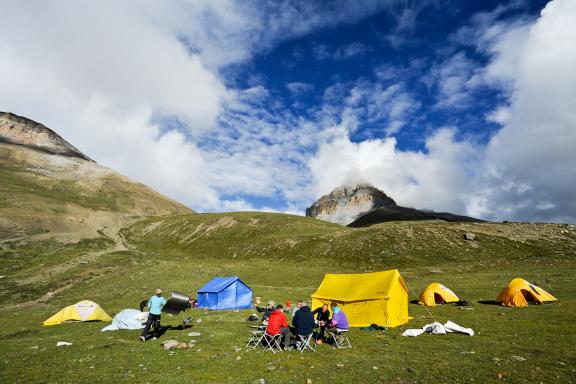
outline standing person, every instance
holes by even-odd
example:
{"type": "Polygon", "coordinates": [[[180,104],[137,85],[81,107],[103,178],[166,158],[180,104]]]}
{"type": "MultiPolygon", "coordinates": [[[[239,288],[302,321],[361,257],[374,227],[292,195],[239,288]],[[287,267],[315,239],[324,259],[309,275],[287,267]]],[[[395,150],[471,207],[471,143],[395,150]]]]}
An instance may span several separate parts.
{"type": "Polygon", "coordinates": [[[328,305],[326,303],[321,307],[317,308],[312,312],[315,317],[315,321],[319,328],[319,331],[316,336],[316,344],[320,344],[323,342],[325,330],[328,325],[330,321],[330,313],[328,309],[328,305]]]}
{"type": "Polygon", "coordinates": [[[283,312],[283,306],[280,304],[276,306],[276,310],[269,316],[266,332],[270,335],[276,335],[280,334],[284,337],[283,344],[285,350],[290,344],[290,337],[291,333],[289,328],[285,314],[283,312]]]}
{"type": "Polygon", "coordinates": [[[293,332],[295,335],[306,336],[310,335],[313,331],[315,323],[314,316],[307,302],[302,302],[300,309],[296,313],[292,321],[293,328],[293,332]]]}
{"type": "Polygon", "coordinates": [[[145,341],[152,326],[154,328],[154,332],[159,332],[160,328],[161,308],[165,305],[167,301],[162,296],[162,289],[158,288],[153,296],[149,299],[147,304],[149,311],[148,319],[139,340],[145,341]]]}
{"type": "Polygon", "coordinates": [[[296,307],[292,309],[292,317],[294,317],[299,309],[303,306],[303,301],[299,300],[297,303],[296,307]]]}

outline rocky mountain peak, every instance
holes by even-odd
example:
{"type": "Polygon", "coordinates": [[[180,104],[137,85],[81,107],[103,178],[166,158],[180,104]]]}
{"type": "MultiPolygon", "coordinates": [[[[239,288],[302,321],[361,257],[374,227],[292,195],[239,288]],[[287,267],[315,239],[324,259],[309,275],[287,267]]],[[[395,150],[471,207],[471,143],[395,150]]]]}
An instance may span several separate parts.
{"type": "Polygon", "coordinates": [[[447,212],[437,212],[429,210],[420,210],[413,208],[398,206],[396,202],[382,191],[368,184],[359,184],[352,186],[341,186],[334,189],[331,193],[320,198],[306,210],[306,216],[353,227],[361,227],[391,221],[438,220],[453,222],[477,222],[482,220],[471,217],[454,214],[447,212]]]}
{"type": "Polygon", "coordinates": [[[365,213],[375,208],[382,207],[392,207],[396,206],[395,201],[380,190],[368,184],[360,184],[351,186],[342,185],[331,191],[328,195],[324,195],[308,208],[306,210],[306,216],[345,225],[349,224],[365,213]]]}
{"type": "Polygon", "coordinates": [[[43,125],[25,117],[19,116],[12,113],[0,112],[0,142],[23,146],[46,153],[78,158],[92,162],[92,160],[77,149],[52,130],[43,125]]]}

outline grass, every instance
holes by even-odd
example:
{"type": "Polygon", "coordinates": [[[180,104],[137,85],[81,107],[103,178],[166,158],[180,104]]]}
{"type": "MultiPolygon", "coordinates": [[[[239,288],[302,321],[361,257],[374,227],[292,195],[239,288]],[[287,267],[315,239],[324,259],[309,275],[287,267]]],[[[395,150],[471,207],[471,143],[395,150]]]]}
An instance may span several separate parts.
{"type": "Polygon", "coordinates": [[[100,190],[87,192],[74,180],[59,180],[44,176],[21,166],[5,166],[0,169],[0,178],[4,184],[0,189],[0,207],[17,207],[23,204],[32,205],[34,201],[40,199],[48,201],[53,204],[65,204],[72,202],[81,206],[97,210],[124,211],[128,212],[130,207],[124,208],[126,204],[130,205],[131,201],[115,191],[114,180],[108,180],[100,190]]]}
{"type": "MultiPolygon", "coordinates": [[[[122,231],[129,250],[107,254],[85,265],[50,277],[44,284],[56,284],[59,278],[71,279],[89,270],[105,271],[75,279],[73,286],[44,302],[30,304],[13,289],[3,291],[0,355],[0,383],[120,382],[163,383],[253,383],[264,377],[267,383],[327,383],[454,383],[458,382],[569,383],[576,379],[576,355],[574,351],[576,310],[576,283],[575,272],[576,228],[563,225],[498,224],[392,223],[354,230],[300,217],[255,213],[232,214],[184,215],[144,220],[122,231]],[[328,345],[319,346],[317,354],[289,352],[277,354],[244,350],[249,328],[245,320],[251,312],[193,310],[177,317],[163,316],[163,325],[178,325],[187,314],[201,320],[192,330],[200,332],[195,349],[164,352],[159,342],[172,338],[188,342],[187,331],[169,330],[159,341],[138,342],[138,331],[98,332],[106,323],[73,323],[43,328],[40,323],[61,308],[86,298],[98,302],[111,315],[125,308],[134,308],[157,287],[192,293],[213,276],[238,275],[264,300],[271,298],[279,302],[310,297],[326,272],[358,272],[382,270],[398,267],[413,292],[418,293],[431,281],[440,281],[474,304],[466,310],[451,305],[427,309],[411,303],[409,310],[414,318],[407,325],[382,332],[351,330],[352,350],[334,350],[328,345]],[[494,299],[503,286],[517,275],[538,283],[561,300],[555,304],[516,309],[480,304],[477,300],[494,299]],[[461,335],[401,337],[406,328],[417,328],[434,320],[442,322],[449,320],[478,332],[472,337],[461,335]],[[476,242],[465,242],[461,236],[468,231],[477,234],[476,242]],[[72,347],[56,348],[56,341],[74,342],[72,347]]],[[[40,263],[57,264],[110,244],[104,242],[75,245],[28,245],[28,249],[10,249],[28,256],[17,278],[37,272],[40,263]]],[[[16,277],[7,272],[0,284],[16,284],[16,277]]]]}

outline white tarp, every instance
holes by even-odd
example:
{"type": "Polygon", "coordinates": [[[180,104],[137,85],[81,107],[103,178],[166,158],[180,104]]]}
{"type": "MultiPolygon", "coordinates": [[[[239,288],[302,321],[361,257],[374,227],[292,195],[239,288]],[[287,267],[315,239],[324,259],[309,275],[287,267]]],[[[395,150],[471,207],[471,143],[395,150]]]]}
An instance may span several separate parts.
{"type": "Polygon", "coordinates": [[[438,322],[427,324],[420,329],[409,329],[403,332],[402,336],[410,336],[415,337],[425,332],[435,334],[457,333],[466,334],[473,336],[475,332],[470,328],[465,328],[456,324],[452,321],[448,321],[443,325],[438,322]]]}
{"type": "Polygon", "coordinates": [[[125,309],[120,312],[114,316],[111,324],[103,328],[101,331],[110,331],[122,329],[143,329],[148,317],[148,312],[141,312],[135,309],[125,309]]]}
{"type": "Polygon", "coordinates": [[[401,335],[404,336],[408,336],[415,337],[425,332],[423,329],[408,329],[401,335]]]}

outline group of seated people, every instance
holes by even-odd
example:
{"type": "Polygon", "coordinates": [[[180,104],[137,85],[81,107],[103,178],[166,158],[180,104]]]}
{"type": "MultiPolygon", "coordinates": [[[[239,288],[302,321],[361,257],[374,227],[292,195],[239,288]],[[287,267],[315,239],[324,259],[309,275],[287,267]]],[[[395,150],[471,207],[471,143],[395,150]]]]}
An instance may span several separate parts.
{"type": "Polygon", "coordinates": [[[270,335],[282,335],[281,346],[285,349],[292,346],[292,335],[299,341],[298,335],[306,337],[312,333],[316,343],[320,344],[326,341],[325,333],[326,329],[336,332],[347,331],[349,327],[348,321],[346,316],[337,303],[331,303],[330,307],[333,314],[331,318],[327,303],[313,311],[306,301],[299,301],[296,306],[292,311],[292,324],[291,328],[288,324],[283,305],[277,305],[271,299],[266,307],[263,308],[256,306],[256,310],[263,313],[262,324],[266,326],[266,333],[270,335]]]}

